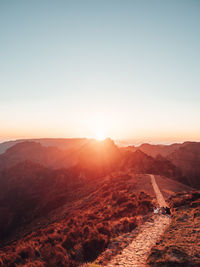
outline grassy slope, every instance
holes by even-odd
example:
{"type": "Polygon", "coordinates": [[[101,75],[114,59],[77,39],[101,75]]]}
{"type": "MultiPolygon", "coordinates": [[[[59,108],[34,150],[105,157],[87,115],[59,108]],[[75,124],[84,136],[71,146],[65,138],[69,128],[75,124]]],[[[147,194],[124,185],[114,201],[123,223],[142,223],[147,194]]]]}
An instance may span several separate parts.
{"type": "MultiPolygon", "coordinates": [[[[119,172],[114,172],[109,175],[93,180],[88,181],[82,188],[78,188],[72,193],[80,198],[74,197],[74,200],[61,207],[54,210],[45,218],[34,221],[32,225],[27,225],[26,229],[22,229],[23,237],[18,236],[18,240],[5,247],[0,250],[0,266],[76,266],[83,262],[92,261],[106,248],[112,239],[124,233],[130,232],[140,224],[142,217],[152,211],[154,201],[151,196],[155,195],[148,175],[119,172]]],[[[159,178],[166,190],[171,186],[169,182],[164,182],[165,179],[159,178]]],[[[178,191],[183,189],[178,183],[174,188],[178,191]]],[[[175,181],[170,180],[172,184],[175,181]]]]}
{"type": "Polygon", "coordinates": [[[79,201],[75,201],[71,209],[68,207],[67,213],[62,212],[62,219],[58,213],[58,219],[53,223],[43,226],[8,246],[1,248],[0,255],[0,266],[76,266],[83,262],[94,260],[107,246],[112,238],[124,233],[129,232],[136,227],[140,221],[141,217],[145,215],[153,209],[152,202],[152,198],[147,194],[141,192],[142,188],[141,180],[143,175],[137,175],[129,176],[129,175],[113,173],[112,175],[103,178],[96,182],[99,186],[86,196],[81,198],[79,201]]]}
{"type": "Polygon", "coordinates": [[[161,239],[157,244],[152,250],[149,256],[148,261],[149,266],[155,266],[153,267],[162,266],[168,267],[175,266],[173,267],[180,266],[196,266],[194,267],[200,266],[200,200],[200,192],[192,193],[180,193],[171,198],[170,205],[173,209],[173,215],[172,222],[168,228],[165,232],[161,239]]]}
{"type": "Polygon", "coordinates": [[[178,192],[183,192],[183,191],[187,192],[192,190],[192,188],[173,179],[173,180],[169,178],[162,176],[156,175],[156,181],[165,199],[168,199],[173,193],[178,192]]]}

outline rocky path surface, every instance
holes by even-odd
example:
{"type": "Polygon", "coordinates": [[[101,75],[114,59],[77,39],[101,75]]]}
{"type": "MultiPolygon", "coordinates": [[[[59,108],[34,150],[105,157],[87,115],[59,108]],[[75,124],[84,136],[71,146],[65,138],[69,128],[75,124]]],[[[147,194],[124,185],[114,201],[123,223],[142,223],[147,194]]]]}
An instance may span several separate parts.
{"type": "MultiPolygon", "coordinates": [[[[146,260],[151,249],[153,245],[157,242],[167,226],[170,224],[171,218],[165,215],[160,215],[154,214],[152,222],[147,222],[141,227],[140,232],[137,236],[122,252],[122,253],[114,257],[106,266],[109,267],[118,266],[127,267],[131,266],[136,267],[142,267],[146,266],[146,260]]],[[[162,194],[159,189],[155,179],[155,175],[150,175],[152,185],[155,192],[159,207],[166,206],[166,203],[162,194]]]]}
{"type": "Polygon", "coordinates": [[[155,193],[156,194],[157,202],[160,207],[164,207],[167,206],[166,202],[161,192],[162,191],[160,191],[155,179],[155,176],[150,174],[151,180],[152,185],[155,193]]]}

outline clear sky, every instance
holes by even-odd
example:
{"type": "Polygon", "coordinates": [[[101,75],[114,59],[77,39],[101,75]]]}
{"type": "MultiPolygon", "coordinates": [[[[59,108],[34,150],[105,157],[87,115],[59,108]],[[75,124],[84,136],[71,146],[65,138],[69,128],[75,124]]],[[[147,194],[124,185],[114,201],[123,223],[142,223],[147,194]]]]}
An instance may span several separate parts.
{"type": "Polygon", "coordinates": [[[200,141],[200,0],[170,0],[166,1],[158,0],[83,0],[78,1],[56,0],[0,0],[0,139],[5,139],[31,137],[94,137],[98,135],[109,136],[114,139],[126,139],[156,142],[194,140],[200,141]]]}

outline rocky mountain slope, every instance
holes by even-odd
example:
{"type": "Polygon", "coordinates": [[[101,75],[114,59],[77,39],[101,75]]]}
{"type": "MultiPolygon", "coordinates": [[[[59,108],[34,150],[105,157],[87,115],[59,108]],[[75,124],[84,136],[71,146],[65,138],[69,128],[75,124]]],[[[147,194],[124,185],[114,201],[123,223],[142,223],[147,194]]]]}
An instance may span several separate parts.
{"type": "Polygon", "coordinates": [[[184,142],[183,144],[161,145],[157,145],[143,144],[138,147],[128,147],[129,151],[133,152],[139,150],[154,158],[160,157],[160,155],[171,162],[179,170],[179,174],[176,178],[180,181],[194,187],[195,188],[200,189],[200,142],[184,142]]]}
{"type": "Polygon", "coordinates": [[[66,150],[71,149],[75,149],[79,148],[83,145],[87,143],[90,140],[86,138],[41,138],[39,139],[22,139],[0,143],[0,154],[3,154],[6,150],[15,145],[19,143],[28,142],[35,142],[41,144],[42,146],[49,147],[56,147],[60,149],[66,150]]]}
{"type": "Polygon", "coordinates": [[[160,155],[164,157],[168,156],[168,155],[176,150],[180,147],[182,146],[182,144],[178,144],[164,145],[154,145],[146,143],[144,144],[140,144],[142,145],[135,147],[136,146],[131,146],[128,148],[135,150],[139,150],[153,157],[160,155]]]}
{"type": "Polygon", "coordinates": [[[22,162],[8,169],[5,169],[0,172],[0,188],[1,192],[0,197],[0,223],[1,227],[0,236],[1,241],[5,240],[12,237],[18,232],[20,227],[24,226],[41,217],[45,216],[55,209],[71,201],[84,194],[84,189],[85,183],[76,175],[72,172],[64,169],[56,170],[52,170],[35,163],[29,162],[22,162]],[[80,195],[76,195],[77,190],[80,195]]]}
{"type": "Polygon", "coordinates": [[[179,170],[168,160],[161,156],[154,158],[138,150],[134,151],[127,149],[118,148],[112,140],[108,138],[107,140],[101,141],[91,140],[84,144],[75,148],[66,150],[50,146],[44,146],[36,142],[28,141],[19,143],[11,147],[4,153],[0,155],[0,169],[9,168],[17,164],[25,161],[29,161],[40,164],[46,167],[54,169],[63,168],[67,169],[74,167],[75,169],[83,174],[91,175],[92,176],[101,175],[114,169],[132,168],[134,172],[152,173],[163,174],[167,176],[176,176],[180,175],[179,170]]]}
{"type": "Polygon", "coordinates": [[[94,174],[94,171],[91,170],[93,165],[95,170],[102,169],[101,165],[105,166],[107,161],[107,168],[109,168],[112,164],[120,166],[124,164],[131,165],[131,161],[136,161],[132,164],[137,167],[139,172],[143,167],[143,172],[153,171],[155,173],[159,173],[155,170],[159,164],[164,166],[162,166],[166,176],[174,176],[177,180],[187,184],[196,188],[200,188],[200,143],[196,142],[186,142],[182,144],[162,145],[157,145],[143,144],[138,147],[131,146],[124,148],[119,148],[108,138],[105,142],[100,142],[90,139],[32,139],[34,140],[24,141],[22,140],[7,142],[0,144],[0,152],[6,151],[0,155],[0,169],[13,166],[17,163],[27,160],[35,162],[51,168],[68,168],[77,165],[86,171],[94,174]],[[103,153],[106,151],[111,151],[108,153],[103,153]],[[91,160],[93,164],[89,164],[91,160]]]}
{"type": "Polygon", "coordinates": [[[172,163],[170,161],[163,157],[159,155],[155,158],[152,157],[139,150],[137,150],[133,152],[128,149],[123,149],[122,164],[123,167],[129,169],[133,170],[134,172],[141,173],[148,173],[161,174],[170,177],[179,177],[181,174],[180,170],[172,163]]]}
{"type": "Polygon", "coordinates": [[[52,168],[59,168],[63,167],[67,168],[72,166],[76,164],[76,159],[72,151],[68,151],[62,150],[56,147],[47,147],[43,146],[39,143],[35,142],[27,141],[26,142],[22,142],[15,145],[6,150],[6,152],[0,155],[0,169],[12,167],[13,166],[24,161],[30,161],[52,168]]]}
{"type": "Polygon", "coordinates": [[[167,157],[171,162],[181,170],[182,174],[184,177],[184,182],[188,184],[193,187],[200,188],[200,143],[190,142],[186,143],[185,143],[180,147],[172,153],[170,153],[167,157]]]}

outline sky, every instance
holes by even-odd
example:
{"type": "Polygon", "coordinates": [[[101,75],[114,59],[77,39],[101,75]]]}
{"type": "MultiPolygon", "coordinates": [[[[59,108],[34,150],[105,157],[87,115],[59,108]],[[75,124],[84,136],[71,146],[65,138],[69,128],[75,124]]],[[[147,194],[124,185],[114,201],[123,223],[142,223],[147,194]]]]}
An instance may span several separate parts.
{"type": "Polygon", "coordinates": [[[108,137],[135,142],[170,142],[192,140],[200,141],[200,37],[200,0],[170,0],[166,1],[156,0],[63,0],[23,0],[0,0],[0,140],[24,138],[55,137],[80,137],[99,138],[108,137]]]}

